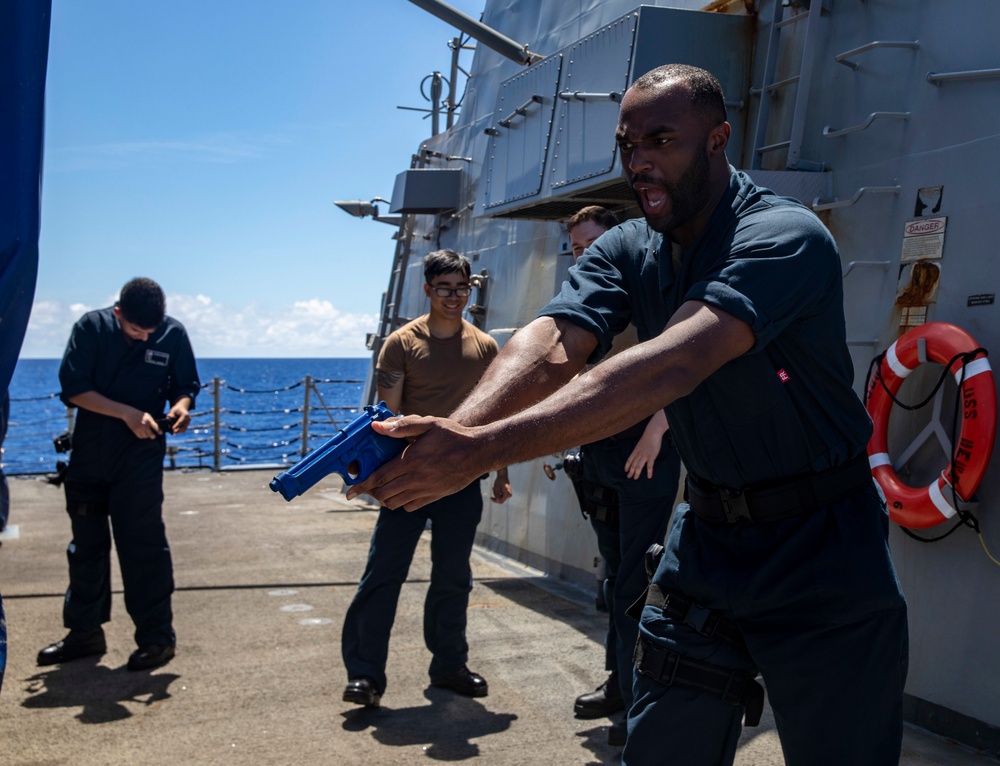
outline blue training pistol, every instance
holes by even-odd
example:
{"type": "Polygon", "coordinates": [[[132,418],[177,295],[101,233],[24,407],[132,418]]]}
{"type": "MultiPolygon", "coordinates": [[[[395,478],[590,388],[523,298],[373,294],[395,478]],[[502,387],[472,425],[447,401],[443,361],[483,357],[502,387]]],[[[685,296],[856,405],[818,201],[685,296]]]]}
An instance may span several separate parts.
{"type": "Polygon", "coordinates": [[[306,492],[321,479],[333,472],[340,474],[346,484],[353,484],[365,480],[375,469],[402,452],[409,442],[405,439],[395,438],[377,433],[371,427],[372,422],[385,420],[395,416],[382,401],[378,405],[366,405],[362,413],[327,441],[286,471],[277,474],[269,484],[271,490],[279,493],[288,501],[306,492]]]}

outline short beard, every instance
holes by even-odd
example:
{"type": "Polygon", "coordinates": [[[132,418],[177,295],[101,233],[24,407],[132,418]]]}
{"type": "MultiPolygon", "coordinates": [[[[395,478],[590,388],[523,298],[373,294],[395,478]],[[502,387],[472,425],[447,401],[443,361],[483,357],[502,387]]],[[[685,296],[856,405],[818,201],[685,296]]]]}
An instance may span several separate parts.
{"type": "MultiPolygon", "coordinates": [[[[667,234],[691,221],[703,207],[708,196],[709,190],[710,161],[707,150],[703,146],[700,152],[696,154],[682,176],[676,183],[670,184],[663,182],[658,183],[665,191],[670,201],[671,213],[664,218],[651,220],[649,215],[645,215],[647,223],[655,232],[667,234]]],[[[634,191],[634,184],[640,181],[650,183],[650,178],[636,176],[631,180],[630,185],[640,209],[644,209],[641,194],[634,191]]]]}

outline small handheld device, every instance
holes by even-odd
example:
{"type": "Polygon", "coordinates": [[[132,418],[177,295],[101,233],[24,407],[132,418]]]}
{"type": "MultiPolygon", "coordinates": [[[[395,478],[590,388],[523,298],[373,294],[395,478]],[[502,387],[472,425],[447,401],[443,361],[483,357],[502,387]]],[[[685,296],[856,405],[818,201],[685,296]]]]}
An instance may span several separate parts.
{"type": "Polygon", "coordinates": [[[161,432],[165,434],[172,432],[172,428],[176,421],[176,417],[170,416],[164,416],[166,417],[157,418],[156,423],[161,432]]]}

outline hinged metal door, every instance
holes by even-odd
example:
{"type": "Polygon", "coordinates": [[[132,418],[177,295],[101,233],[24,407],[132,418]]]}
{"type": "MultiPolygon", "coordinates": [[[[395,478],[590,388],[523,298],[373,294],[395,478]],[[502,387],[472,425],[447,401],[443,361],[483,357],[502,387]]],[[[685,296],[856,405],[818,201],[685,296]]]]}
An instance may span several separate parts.
{"type": "Polygon", "coordinates": [[[537,195],[541,189],[555,105],[555,95],[562,63],[562,55],[556,55],[544,60],[504,82],[501,86],[494,117],[494,124],[487,128],[490,138],[486,167],[485,205],[487,209],[506,203],[537,195]]]}
{"type": "Polygon", "coordinates": [[[550,184],[553,190],[582,180],[607,174],[613,169],[616,155],[615,130],[621,98],[628,86],[635,32],[638,15],[633,13],[621,18],[577,42],[569,48],[558,98],[557,128],[553,142],[550,184]]]}

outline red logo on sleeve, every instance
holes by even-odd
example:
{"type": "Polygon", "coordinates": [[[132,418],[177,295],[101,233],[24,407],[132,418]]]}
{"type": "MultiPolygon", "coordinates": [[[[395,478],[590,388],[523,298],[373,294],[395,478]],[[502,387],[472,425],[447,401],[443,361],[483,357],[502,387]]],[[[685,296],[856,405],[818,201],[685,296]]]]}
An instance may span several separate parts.
{"type": "Polygon", "coordinates": [[[782,368],[777,371],[778,379],[783,383],[787,383],[790,379],[789,374],[782,368]]]}

